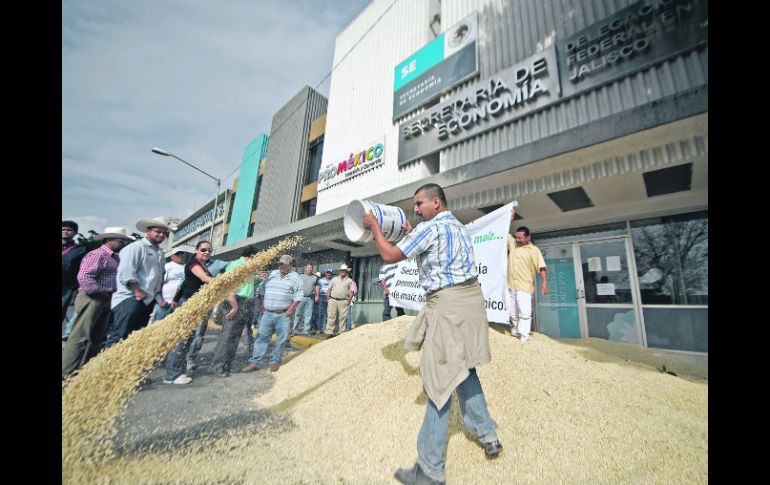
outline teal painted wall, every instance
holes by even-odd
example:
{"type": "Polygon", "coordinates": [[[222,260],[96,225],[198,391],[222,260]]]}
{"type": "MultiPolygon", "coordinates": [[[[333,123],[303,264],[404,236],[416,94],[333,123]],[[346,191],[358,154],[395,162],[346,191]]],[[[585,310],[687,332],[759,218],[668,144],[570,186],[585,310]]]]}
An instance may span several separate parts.
{"type": "Polygon", "coordinates": [[[256,137],[244,150],[243,161],[240,172],[227,240],[228,245],[247,238],[256,186],[260,165],[260,161],[266,156],[269,137],[263,134],[256,137]]]}

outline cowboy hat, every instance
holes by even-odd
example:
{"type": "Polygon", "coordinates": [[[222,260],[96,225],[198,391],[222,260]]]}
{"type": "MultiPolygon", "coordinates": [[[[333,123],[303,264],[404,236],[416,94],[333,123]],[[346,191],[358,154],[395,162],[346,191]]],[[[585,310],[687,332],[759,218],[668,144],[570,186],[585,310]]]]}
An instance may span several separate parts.
{"type": "Polygon", "coordinates": [[[292,264],[293,260],[292,256],[288,255],[282,255],[279,260],[279,264],[292,264]]]}
{"type": "Polygon", "coordinates": [[[340,267],[339,271],[350,271],[350,269],[347,265],[343,263],[340,267]]]}
{"type": "Polygon", "coordinates": [[[146,233],[150,227],[158,227],[170,231],[170,227],[163,218],[154,218],[152,219],[143,219],[137,222],[136,226],[139,232],[146,233]]]}
{"type": "Polygon", "coordinates": [[[167,258],[175,254],[182,253],[186,253],[195,254],[195,250],[194,247],[187,245],[182,245],[175,247],[171,248],[165,252],[165,257],[167,258]]]}
{"type": "Polygon", "coordinates": [[[107,227],[103,233],[94,236],[93,241],[101,241],[107,239],[120,239],[131,240],[126,234],[126,229],[122,227],[107,227]]]}

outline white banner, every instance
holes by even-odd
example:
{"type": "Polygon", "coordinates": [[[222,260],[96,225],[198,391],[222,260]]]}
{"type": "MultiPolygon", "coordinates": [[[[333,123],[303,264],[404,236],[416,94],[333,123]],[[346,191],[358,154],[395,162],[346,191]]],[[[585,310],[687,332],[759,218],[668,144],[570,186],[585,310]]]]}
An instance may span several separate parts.
{"type": "MultiPolygon", "coordinates": [[[[489,322],[509,323],[507,305],[507,288],[506,284],[507,268],[507,237],[510,227],[513,203],[510,203],[466,225],[473,243],[475,258],[489,322]]],[[[420,311],[425,301],[424,291],[419,284],[418,269],[415,259],[399,262],[390,285],[390,305],[420,311]]]]}

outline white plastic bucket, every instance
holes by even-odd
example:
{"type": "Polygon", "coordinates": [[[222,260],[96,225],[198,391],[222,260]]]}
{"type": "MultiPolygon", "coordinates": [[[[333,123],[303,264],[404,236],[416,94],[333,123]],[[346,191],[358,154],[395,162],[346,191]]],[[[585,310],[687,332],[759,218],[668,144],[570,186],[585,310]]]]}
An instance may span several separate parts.
{"type": "Polygon", "coordinates": [[[364,228],[362,224],[362,218],[363,214],[371,211],[378,221],[387,240],[391,242],[397,242],[405,233],[404,226],[407,221],[406,217],[402,209],[398,207],[381,204],[376,203],[370,200],[353,200],[348,206],[343,220],[346,237],[353,242],[362,243],[373,241],[373,233],[369,230],[364,228]]]}

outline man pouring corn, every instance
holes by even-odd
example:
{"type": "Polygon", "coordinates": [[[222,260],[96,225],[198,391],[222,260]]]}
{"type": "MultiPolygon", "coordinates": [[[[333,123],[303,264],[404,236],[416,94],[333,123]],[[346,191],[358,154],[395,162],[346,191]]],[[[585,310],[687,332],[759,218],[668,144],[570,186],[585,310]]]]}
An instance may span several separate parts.
{"type": "Polygon", "coordinates": [[[491,418],[475,367],[490,362],[488,330],[484,300],[478,280],[471,239],[467,230],[447,208],[446,195],[441,187],[432,183],[421,186],[414,194],[414,211],[423,221],[413,229],[409,223],[405,224],[406,236],[394,246],[388,242],[374,214],[364,214],[362,220],[363,227],[372,231],[376,246],[385,263],[394,263],[409,258],[416,258],[420,283],[426,293],[426,303],[407,332],[405,343],[408,350],[422,350],[420,372],[424,390],[429,399],[417,442],[418,458],[412,469],[399,468],[393,476],[403,484],[443,484],[445,480],[445,453],[452,392],[456,390],[465,425],[471,435],[475,435],[488,458],[497,457],[503,448],[496,434],[497,423],[491,418]]]}

